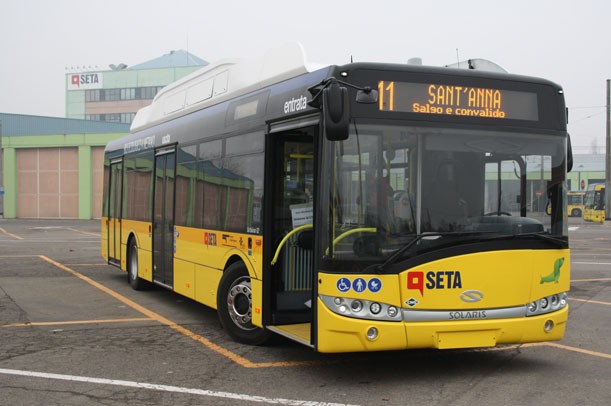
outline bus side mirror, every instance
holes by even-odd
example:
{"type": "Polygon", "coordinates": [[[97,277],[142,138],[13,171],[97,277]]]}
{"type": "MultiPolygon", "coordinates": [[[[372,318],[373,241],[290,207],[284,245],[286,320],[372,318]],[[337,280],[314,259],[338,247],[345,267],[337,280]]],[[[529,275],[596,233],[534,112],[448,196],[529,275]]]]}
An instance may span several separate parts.
{"type": "Polygon", "coordinates": [[[346,140],[349,135],[349,115],[350,117],[348,92],[346,88],[340,86],[336,81],[323,90],[323,119],[324,127],[327,139],[331,141],[339,141],[346,140]]]}
{"type": "Polygon", "coordinates": [[[570,135],[567,135],[567,172],[571,172],[571,171],[573,167],[573,157],[571,140],[570,135]]]}

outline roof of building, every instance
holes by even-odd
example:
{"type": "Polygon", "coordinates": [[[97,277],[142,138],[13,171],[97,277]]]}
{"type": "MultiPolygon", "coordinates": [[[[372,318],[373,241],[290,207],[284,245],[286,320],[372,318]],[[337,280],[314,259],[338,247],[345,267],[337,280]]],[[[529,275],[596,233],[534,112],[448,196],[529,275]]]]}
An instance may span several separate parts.
{"type": "Polygon", "coordinates": [[[127,69],[134,70],[152,69],[197,66],[203,66],[208,65],[208,62],[184,50],[173,50],[168,53],[156,58],[130,67],[127,69]]]}
{"type": "Polygon", "coordinates": [[[130,123],[120,123],[53,117],[0,113],[0,136],[19,136],[42,135],[77,134],[129,133],[130,123]]]}
{"type": "Polygon", "coordinates": [[[572,171],[577,172],[586,172],[605,171],[605,154],[575,154],[574,152],[573,157],[574,159],[572,171]]]}

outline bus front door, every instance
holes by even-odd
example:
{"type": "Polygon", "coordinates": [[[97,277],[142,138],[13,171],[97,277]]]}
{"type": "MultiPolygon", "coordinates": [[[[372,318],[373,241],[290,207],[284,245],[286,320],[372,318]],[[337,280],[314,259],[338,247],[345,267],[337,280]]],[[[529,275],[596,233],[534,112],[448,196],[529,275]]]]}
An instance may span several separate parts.
{"type": "Polygon", "coordinates": [[[273,236],[272,295],[272,330],[307,344],[311,343],[312,300],[314,252],[313,223],[315,180],[315,158],[313,138],[316,127],[274,134],[274,147],[271,153],[273,162],[273,228],[270,232],[273,236]]]}
{"type": "Polygon", "coordinates": [[[110,179],[109,183],[110,187],[109,194],[107,227],[108,243],[108,262],[113,264],[120,265],[121,257],[121,221],[122,183],[122,175],[123,161],[111,162],[110,169],[110,179]]]}
{"type": "Polygon", "coordinates": [[[159,150],[155,157],[154,211],[152,229],[153,227],[153,281],[168,288],[173,288],[173,272],[174,238],[175,234],[174,223],[175,164],[176,158],[175,148],[159,150]]]}

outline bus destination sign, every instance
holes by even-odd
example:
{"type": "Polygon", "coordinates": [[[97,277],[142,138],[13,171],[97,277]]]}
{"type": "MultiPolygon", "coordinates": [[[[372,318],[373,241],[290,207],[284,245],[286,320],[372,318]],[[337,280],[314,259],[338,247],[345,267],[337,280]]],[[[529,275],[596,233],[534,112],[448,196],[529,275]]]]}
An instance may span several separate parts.
{"type": "Polygon", "coordinates": [[[379,97],[379,110],[382,111],[445,115],[478,118],[530,120],[535,121],[539,119],[537,93],[501,89],[483,88],[461,85],[447,85],[423,83],[385,81],[379,81],[378,85],[379,97]]]}

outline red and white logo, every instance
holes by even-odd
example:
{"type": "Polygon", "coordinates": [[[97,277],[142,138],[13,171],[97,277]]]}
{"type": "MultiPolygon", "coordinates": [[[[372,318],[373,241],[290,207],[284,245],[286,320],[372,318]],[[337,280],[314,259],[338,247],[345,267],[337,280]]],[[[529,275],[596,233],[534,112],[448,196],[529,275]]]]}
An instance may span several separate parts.
{"type": "Polygon", "coordinates": [[[103,87],[102,74],[95,72],[89,73],[71,74],[68,83],[68,90],[80,90],[99,89],[103,87]]]}

